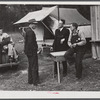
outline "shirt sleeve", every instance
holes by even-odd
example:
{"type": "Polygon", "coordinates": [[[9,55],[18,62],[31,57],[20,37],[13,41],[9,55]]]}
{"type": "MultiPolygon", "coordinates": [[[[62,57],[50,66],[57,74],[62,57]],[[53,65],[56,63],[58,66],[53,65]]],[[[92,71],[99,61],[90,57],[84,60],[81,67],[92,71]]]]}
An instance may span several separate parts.
{"type": "Polygon", "coordinates": [[[6,38],[10,37],[7,33],[3,33],[3,38],[6,38]]]}
{"type": "Polygon", "coordinates": [[[69,35],[70,33],[69,29],[66,29],[64,33],[65,42],[66,40],[68,42],[69,35]]]}
{"type": "Polygon", "coordinates": [[[52,46],[54,50],[55,48],[55,47],[57,39],[57,30],[56,28],[55,35],[53,45],[52,46]]]}
{"type": "Polygon", "coordinates": [[[81,46],[86,44],[86,41],[84,33],[85,32],[79,31],[79,35],[81,39],[81,42],[77,43],[77,45],[81,46]]]}
{"type": "Polygon", "coordinates": [[[72,33],[70,32],[68,40],[68,45],[71,46],[72,45],[71,42],[72,33]]]}

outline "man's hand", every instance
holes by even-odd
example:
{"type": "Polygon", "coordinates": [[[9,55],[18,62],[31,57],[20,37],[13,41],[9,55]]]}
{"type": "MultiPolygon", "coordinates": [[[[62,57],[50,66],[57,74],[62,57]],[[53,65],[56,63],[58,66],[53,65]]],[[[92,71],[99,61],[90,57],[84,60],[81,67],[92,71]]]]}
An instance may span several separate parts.
{"type": "Polygon", "coordinates": [[[75,48],[77,45],[77,43],[74,43],[72,46],[75,48]]]}
{"type": "Polygon", "coordinates": [[[69,48],[70,47],[71,48],[75,48],[77,45],[77,43],[73,43],[75,44],[70,44],[69,48]]]}
{"type": "Polygon", "coordinates": [[[53,47],[50,47],[50,51],[53,51],[53,47]]]}
{"type": "Polygon", "coordinates": [[[73,45],[72,44],[68,47],[73,48],[73,45]]]}
{"type": "Polygon", "coordinates": [[[61,38],[61,43],[62,45],[65,40],[64,37],[62,40],[61,38]]]}

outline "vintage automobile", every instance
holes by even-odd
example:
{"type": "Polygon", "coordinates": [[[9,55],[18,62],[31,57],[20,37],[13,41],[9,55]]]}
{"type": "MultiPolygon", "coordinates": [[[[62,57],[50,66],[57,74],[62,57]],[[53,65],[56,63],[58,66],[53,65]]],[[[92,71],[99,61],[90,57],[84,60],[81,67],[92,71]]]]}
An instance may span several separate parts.
{"type": "MultiPolygon", "coordinates": [[[[3,50],[5,49],[1,48],[5,45],[9,44],[9,38],[5,38],[7,39],[1,43],[0,44],[0,68],[3,67],[9,67],[7,66],[12,67],[14,67],[19,65],[19,61],[15,61],[13,58],[10,62],[9,60],[8,53],[8,49],[3,50]]],[[[17,52],[17,54],[18,54],[18,53],[17,52]]]]}

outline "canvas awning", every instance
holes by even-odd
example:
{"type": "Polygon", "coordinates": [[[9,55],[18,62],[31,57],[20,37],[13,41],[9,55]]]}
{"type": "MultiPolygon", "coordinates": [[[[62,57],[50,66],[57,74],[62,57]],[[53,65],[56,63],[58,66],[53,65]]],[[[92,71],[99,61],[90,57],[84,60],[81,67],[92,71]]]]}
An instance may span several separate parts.
{"type": "MultiPolygon", "coordinates": [[[[50,31],[50,32],[54,34],[56,29],[57,29],[58,25],[58,18],[66,20],[65,21],[65,25],[69,25],[74,22],[78,24],[79,25],[83,26],[88,25],[90,25],[90,21],[83,17],[77,10],[78,9],[73,8],[75,9],[71,8],[59,8],[59,13],[58,15],[58,10],[57,6],[52,6],[54,7],[43,7],[43,9],[38,11],[30,12],[28,14],[18,21],[13,24],[18,24],[30,22],[28,21],[34,19],[37,21],[41,21],[42,23],[45,27],[46,28],[50,31]],[[47,24],[43,22],[44,20],[48,15],[51,19],[51,21],[49,21],[49,25],[45,25],[47,24]],[[51,29],[51,30],[48,28],[49,26],[51,29]],[[59,18],[58,16],[59,14],[59,18]],[[52,32],[51,31],[52,29],[52,32]]],[[[85,33],[88,34],[89,37],[90,35],[89,36],[90,32],[86,33],[88,32],[85,33]]],[[[87,26],[86,28],[88,29],[87,26]]]]}
{"type": "Polygon", "coordinates": [[[18,21],[13,24],[17,24],[30,22],[28,21],[34,19],[37,21],[41,21],[45,18],[53,11],[54,11],[54,9],[58,6],[55,6],[47,9],[43,9],[38,11],[30,12],[28,14],[18,21]]]}
{"type": "MultiPolygon", "coordinates": [[[[67,25],[74,22],[78,24],[79,25],[89,25],[90,23],[90,21],[83,17],[77,10],[78,9],[68,8],[59,8],[59,15],[60,19],[64,19],[65,20],[65,24],[67,25]]],[[[58,11],[57,6],[53,6],[53,7],[48,8],[50,7],[45,7],[41,10],[32,12],[29,12],[28,14],[18,21],[13,24],[17,24],[30,22],[28,21],[34,19],[37,21],[41,21],[49,15],[50,15],[56,18],[57,20],[58,18],[58,11]]]]}
{"type": "Polygon", "coordinates": [[[64,19],[65,20],[65,24],[68,25],[74,22],[78,24],[79,25],[90,25],[90,21],[88,20],[80,14],[77,10],[78,9],[72,8],[59,8],[59,18],[58,15],[58,9],[57,8],[51,12],[50,15],[56,18],[56,19],[61,18],[59,19],[64,19]]]}

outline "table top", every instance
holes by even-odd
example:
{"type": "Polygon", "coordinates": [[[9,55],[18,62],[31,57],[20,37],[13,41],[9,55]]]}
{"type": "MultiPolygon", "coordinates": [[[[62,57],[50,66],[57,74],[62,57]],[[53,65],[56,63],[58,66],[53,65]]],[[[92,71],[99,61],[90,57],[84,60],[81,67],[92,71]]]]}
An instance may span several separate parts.
{"type": "Polygon", "coordinates": [[[100,42],[100,38],[99,40],[92,40],[89,42],[100,42]]]}
{"type": "Polygon", "coordinates": [[[58,52],[51,52],[50,54],[55,57],[61,56],[65,56],[63,55],[67,52],[65,51],[60,51],[58,52]]]}

